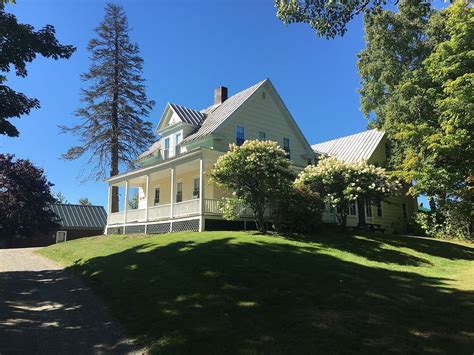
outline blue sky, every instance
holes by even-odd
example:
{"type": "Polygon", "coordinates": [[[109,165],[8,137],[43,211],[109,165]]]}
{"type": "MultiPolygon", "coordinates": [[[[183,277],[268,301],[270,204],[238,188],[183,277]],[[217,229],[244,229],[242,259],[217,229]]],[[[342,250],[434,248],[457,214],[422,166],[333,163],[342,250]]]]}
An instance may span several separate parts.
{"type": "MultiPolygon", "coordinates": [[[[147,81],[148,96],[157,102],[149,120],[155,124],[160,117],[165,104],[172,102],[199,109],[212,104],[214,88],[223,84],[233,94],[265,78],[270,78],[311,144],[364,130],[368,122],[359,111],[359,79],[356,66],[356,55],[364,46],[363,25],[361,16],[352,21],[345,37],[329,40],[317,37],[311,29],[303,24],[286,26],[275,17],[275,9],[272,0],[179,0],[131,0],[116,2],[123,5],[132,28],[131,39],[139,45],[144,62],[144,75],[147,81]]],[[[73,204],[81,197],[88,197],[94,204],[107,205],[107,188],[104,182],[81,183],[77,176],[86,168],[84,159],[72,162],[60,160],[60,155],[77,142],[76,138],[69,135],[60,135],[57,126],[61,124],[70,125],[77,121],[73,113],[80,105],[81,74],[87,71],[89,65],[87,43],[95,34],[93,30],[103,18],[105,1],[92,0],[61,1],[57,0],[18,0],[16,5],[6,5],[6,10],[15,14],[21,22],[31,24],[38,29],[47,23],[55,26],[60,42],[77,46],[77,52],[68,60],[53,61],[39,57],[28,66],[29,76],[23,79],[9,75],[8,86],[40,100],[41,108],[13,122],[20,131],[20,138],[0,137],[0,152],[13,153],[19,158],[28,158],[44,169],[49,179],[55,184],[54,191],[59,191],[73,204]]]]}

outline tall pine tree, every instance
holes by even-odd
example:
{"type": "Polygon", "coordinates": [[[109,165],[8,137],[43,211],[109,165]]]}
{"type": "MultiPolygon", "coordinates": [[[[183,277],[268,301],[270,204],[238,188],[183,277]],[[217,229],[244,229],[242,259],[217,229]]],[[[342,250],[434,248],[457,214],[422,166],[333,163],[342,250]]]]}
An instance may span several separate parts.
{"type": "MultiPolygon", "coordinates": [[[[89,176],[98,180],[107,176],[107,168],[111,177],[119,174],[119,166],[124,165],[132,168],[134,158],[153,142],[152,124],[142,119],[147,116],[155,103],[147,98],[143,76],[143,60],[139,55],[139,49],[137,44],[131,43],[129,37],[130,29],[122,6],[108,3],[105,8],[105,17],[103,21],[95,30],[97,38],[91,40],[88,45],[92,63],[88,72],[82,75],[83,81],[90,83],[89,87],[82,90],[82,101],[86,105],[78,109],[75,114],[80,118],[80,123],[72,127],[60,126],[61,132],[69,132],[80,137],[81,144],[70,148],[62,157],[71,160],[83,156],[86,152],[91,153],[87,164],[92,167],[89,176]]],[[[119,202],[118,187],[113,187],[112,192],[112,211],[118,211],[119,202]]]]}

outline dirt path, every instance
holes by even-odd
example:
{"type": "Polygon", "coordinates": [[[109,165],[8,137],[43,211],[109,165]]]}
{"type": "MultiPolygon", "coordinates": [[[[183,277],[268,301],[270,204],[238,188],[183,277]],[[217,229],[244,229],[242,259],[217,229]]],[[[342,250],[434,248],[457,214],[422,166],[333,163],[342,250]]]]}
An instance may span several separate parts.
{"type": "Polygon", "coordinates": [[[112,319],[102,302],[78,279],[58,265],[41,256],[34,254],[35,248],[26,249],[0,249],[0,354],[90,354],[105,353],[124,354],[131,353],[138,354],[143,353],[130,340],[125,337],[123,329],[112,319]]]}

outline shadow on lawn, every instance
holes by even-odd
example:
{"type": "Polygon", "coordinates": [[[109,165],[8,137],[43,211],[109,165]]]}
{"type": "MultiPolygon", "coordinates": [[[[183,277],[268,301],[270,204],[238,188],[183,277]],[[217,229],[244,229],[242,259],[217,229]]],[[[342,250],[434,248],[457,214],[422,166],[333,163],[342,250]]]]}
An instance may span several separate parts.
{"type": "Polygon", "coordinates": [[[422,353],[426,352],[473,353],[473,293],[449,289],[444,286],[445,279],[424,277],[413,273],[391,271],[363,266],[318,253],[318,249],[285,244],[269,243],[264,240],[254,243],[232,243],[232,237],[199,243],[184,241],[158,247],[148,244],[108,256],[95,258],[73,267],[74,271],[82,275],[108,303],[117,317],[121,319],[133,335],[157,352],[170,353],[322,353],[381,353],[390,350],[395,353],[422,353]]]}

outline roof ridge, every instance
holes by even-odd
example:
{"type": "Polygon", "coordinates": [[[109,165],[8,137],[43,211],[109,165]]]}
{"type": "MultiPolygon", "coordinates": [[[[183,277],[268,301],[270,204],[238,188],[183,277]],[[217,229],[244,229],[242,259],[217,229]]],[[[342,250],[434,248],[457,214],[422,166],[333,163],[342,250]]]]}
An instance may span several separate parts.
{"type": "Polygon", "coordinates": [[[68,206],[73,206],[90,207],[99,207],[104,208],[104,206],[100,205],[84,205],[77,203],[79,204],[67,203],[53,203],[53,205],[68,206]]]}

